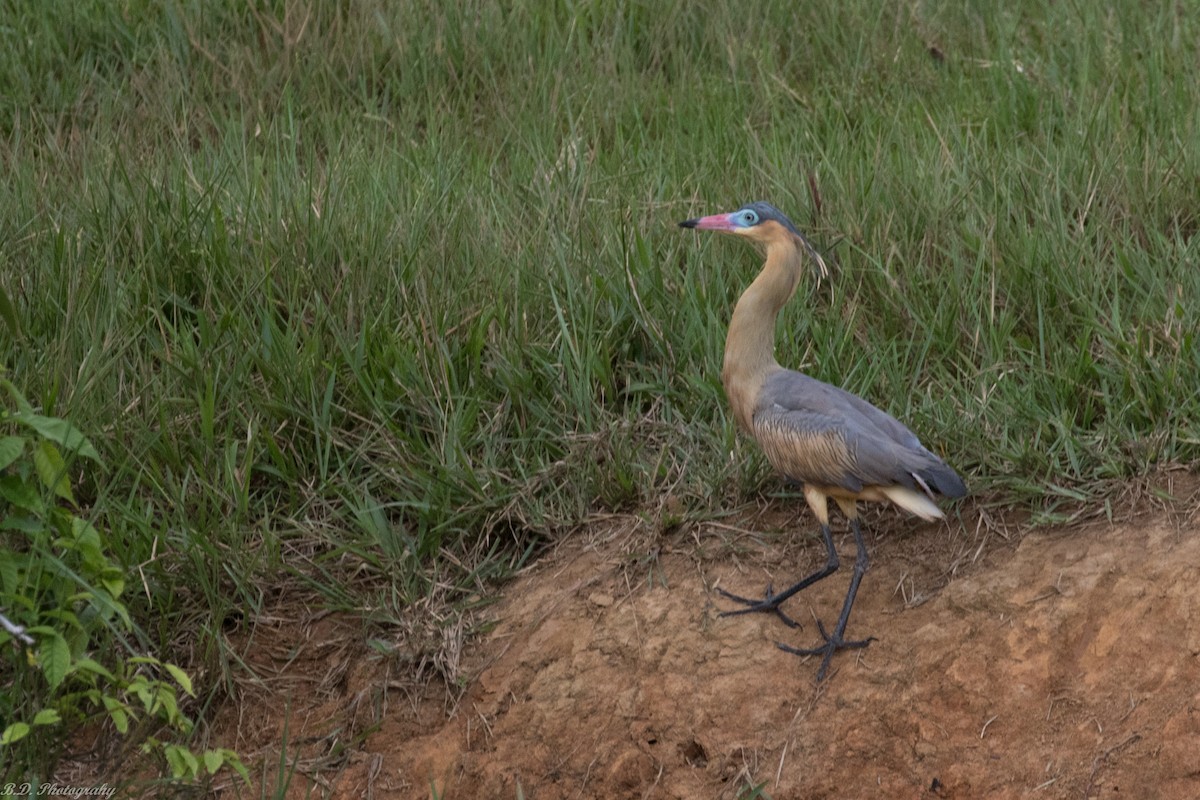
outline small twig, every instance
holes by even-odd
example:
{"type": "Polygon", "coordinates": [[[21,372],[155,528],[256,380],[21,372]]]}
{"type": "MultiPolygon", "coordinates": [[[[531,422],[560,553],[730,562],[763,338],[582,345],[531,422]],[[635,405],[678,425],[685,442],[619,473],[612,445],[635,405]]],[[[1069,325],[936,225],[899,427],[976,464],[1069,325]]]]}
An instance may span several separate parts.
{"type": "Polygon", "coordinates": [[[26,645],[31,647],[35,644],[35,640],[26,634],[24,627],[10,621],[4,614],[0,613],[0,626],[15,638],[26,645]]]}
{"type": "Polygon", "coordinates": [[[998,718],[998,715],[994,715],[984,723],[980,733],[980,739],[984,738],[986,734],[986,731],[990,724],[998,718]]]}
{"type": "Polygon", "coordinates": [[[1139,707],[1139,702],[1134,698],[1131,691],[1129,699],[1130,701],[1130,709],[1117,721],[1117,725],[1123,722],[1139,707]]]}
{"type": "Polygon", "coordinates": [[[775,788],[778,789],[781,779],[781,775],[785,761],[790,740],[784,744],[775,778],[775,788]]]}
{"type": "Polygon", "coordinates": [[[1061,596],[1062,592],[1057,586],[1053,586],[1041,594],[1033,598],[1026,603],[1026,605],[1032,605],[1042,600],[1056,596],[1061,596]]]}
{"type": "Polygon", "coordinates": [[[643,800],[647,800],[658,785],[660,781],[665,768],[665,764],[660,764],[658,772],[653,783],[648,787],[643,795],[643,800]]]}

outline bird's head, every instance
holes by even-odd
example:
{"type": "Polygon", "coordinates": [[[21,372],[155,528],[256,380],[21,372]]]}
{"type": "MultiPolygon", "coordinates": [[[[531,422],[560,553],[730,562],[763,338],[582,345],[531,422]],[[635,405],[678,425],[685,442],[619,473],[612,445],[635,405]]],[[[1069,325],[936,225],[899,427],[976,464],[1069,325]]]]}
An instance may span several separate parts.
{"type": "Polygon", "coordinates": [[[682,221],[679,226],[699,230],[709,230],[741,236],[767,249],[773,245],[788,244],[801,247],[809,254],[821,278],[828,277],[829,271],[821,256],[808,240],[783,213],[768,202],[759,201],[747,204],[733,212],[713,215],[682,221]]]}

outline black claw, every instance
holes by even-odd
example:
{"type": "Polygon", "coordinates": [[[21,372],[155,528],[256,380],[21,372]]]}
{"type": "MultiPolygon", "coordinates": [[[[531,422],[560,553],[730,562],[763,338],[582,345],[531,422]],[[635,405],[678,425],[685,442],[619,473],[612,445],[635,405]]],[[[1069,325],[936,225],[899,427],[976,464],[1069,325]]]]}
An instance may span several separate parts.
{"type": "Polygon", "coordinates": [[[726,598],[733,601],[747,606],[747,608],[719,612],[720,617],[742,615],[752,613],[773,613],[790,628],[801,628],[800,624],[784,613],[779,606],[789,595],[784,596],[776,595],[773,591],[773,587],[770,583],[766,589],[763,599],[758,600],[736,595],[718,587],[717,591],[726,598]]]}
{"type": "Polygon", "coordinates": [[[831,636],[818,619],[817,626],[823,640],[824,644],[811,648],[798,648],[780,642],[776,642],[777,647],[786,652],[803,656],[811,656],[822,655],[822,662],[816,676],[818,682],[824,679],[833,654],[839,650],[860,649],[867,647],[871,642],[876,641],[876,637],[872,636],[862,640],[844,640],[837,631],[831,636]]]}

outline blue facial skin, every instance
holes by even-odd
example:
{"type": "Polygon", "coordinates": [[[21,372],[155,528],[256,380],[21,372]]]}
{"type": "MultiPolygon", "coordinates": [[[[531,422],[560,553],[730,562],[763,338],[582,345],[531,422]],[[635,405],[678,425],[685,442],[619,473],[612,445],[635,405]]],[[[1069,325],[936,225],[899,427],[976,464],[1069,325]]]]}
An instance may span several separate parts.
{"type": "Polygon", "coordinates": [[[757,225],[760,221],[760,216],[755,210],[749,207],[745,207],[734,213],[734,223],[740,227],[747,228],[757,225]]]}

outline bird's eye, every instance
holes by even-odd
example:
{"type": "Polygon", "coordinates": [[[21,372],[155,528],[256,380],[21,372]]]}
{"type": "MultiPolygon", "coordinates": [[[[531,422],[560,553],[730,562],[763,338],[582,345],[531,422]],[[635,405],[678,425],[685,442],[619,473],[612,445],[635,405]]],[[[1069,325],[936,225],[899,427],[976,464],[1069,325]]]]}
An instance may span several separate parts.
{"type": "Polygon", "coordinates": [[[755,225],[758,221],[758,215],[753,210],[747,210],[742,214],[742,218],[745,224],[750,225],[755,225]]]}

